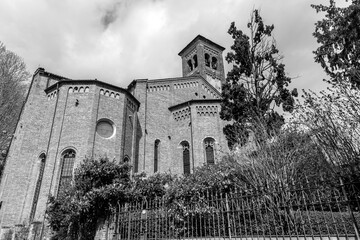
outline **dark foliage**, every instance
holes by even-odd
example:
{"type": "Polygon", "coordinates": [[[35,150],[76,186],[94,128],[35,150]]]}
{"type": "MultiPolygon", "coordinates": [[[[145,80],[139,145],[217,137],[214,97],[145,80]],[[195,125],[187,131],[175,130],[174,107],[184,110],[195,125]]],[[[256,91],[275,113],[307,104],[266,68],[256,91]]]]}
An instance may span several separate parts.
{"type": "Polygon", "coordinates": [[[93,159],[87,159],[76,169],[73,184],[66,190],[59,193],[57,197],[50,197],[47,213],[47,217],[50,227],[55,233],[52,239],[64,239],[68,240],[73,239],[93,239],[95,235],[98,224],[103,220],[107,219],[119,202],[123,202],[128,201],[129,193],[131,188],[130,175],[130,166],[125,163],[120,165],[108,160],[107,158],[103,158],[97,161],[93,159]]]}
{"type": "Polygon", "coordinates": [[[317,12],[321,12],[326,14],[324,18],[316,23],[314,35],[320,45],[315,52],[315,61],[321,64],[322,67],[331,78],[329,82],[332,83],[347,81],[351,82],[353,86],[359,88],[360,86],[360,4],[360,0],[352,0],[348,7],[341,8],[336,6],[336,2],[333,0],[329,0],[329,7],[321,4],[312,6],[317,12]]]}
{"type": "Polygon", "coordinates": [[[248,25],[250,37],[242,31],[237,29],[233,21],[228,31],[234,40],[234,44],[231,46],[232,52],[229,52],[226,57],[227,62],[232,64],[233,68],[228,74],[225,82],[222,87],[222,107],[220,115],[222,119],[234,122],[225,127],[224,132],[227,138],[229,146],[232,147],[236,144],[243,145],[246,141],[249,129],[253,130],[255,124],[258,127],[261,123],[264,130],[271,136],[275,134],[284,123],[284,119],[279,113],[274,110],[275,106],[282,106],[283,111],[292,112],[294,104],[294,99],[297,95],[297,89],[289,90],[288,87],[292,79],[285,74],[285,66],[281,62],[281,57],[277,48],[274,39],[270,36],[275,26],[271,25],[265,25],[260,15],[258,10],[254,10],[248,25]]]}

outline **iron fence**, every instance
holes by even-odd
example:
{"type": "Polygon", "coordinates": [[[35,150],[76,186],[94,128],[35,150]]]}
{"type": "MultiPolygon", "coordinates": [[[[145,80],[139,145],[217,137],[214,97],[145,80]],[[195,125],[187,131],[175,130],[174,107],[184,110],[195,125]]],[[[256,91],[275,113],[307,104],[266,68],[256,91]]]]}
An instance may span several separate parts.
{"type": "Polygon", "coordinates": [[[147,200],[119,205],[119,209],[113,221],[114,228],[113,233],[113,239],[217,239],[221,238],[238,239],[289,239],[293,238],[302,239],[328,239],[333,238],[358,239],[359,235],[360,213],[360,191],[358,182],[349,182],[343,183],[340,179],[339,183],[312,183],[270,186],[251,186],[219,192],[211,191],[205,191],[191,196],[170,200],[166,198],[147,200]]]}

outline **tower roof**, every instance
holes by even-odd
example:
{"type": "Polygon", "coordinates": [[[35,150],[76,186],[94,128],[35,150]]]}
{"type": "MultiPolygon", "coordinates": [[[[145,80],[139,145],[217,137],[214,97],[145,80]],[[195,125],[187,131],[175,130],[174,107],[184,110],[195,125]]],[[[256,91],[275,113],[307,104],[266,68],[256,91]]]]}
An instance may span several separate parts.
{"type": "Polygon", "coordinates": [[[217,48],[222,51],[226,49],[225,48],[204,37],[201,35],[199,35],[197,36],[178,53],[179,56],[183,56],[182,55],[190,46],[194,45],[197,41],[201,41],[207,43],[207,44],[215,46],[217,48]]]}

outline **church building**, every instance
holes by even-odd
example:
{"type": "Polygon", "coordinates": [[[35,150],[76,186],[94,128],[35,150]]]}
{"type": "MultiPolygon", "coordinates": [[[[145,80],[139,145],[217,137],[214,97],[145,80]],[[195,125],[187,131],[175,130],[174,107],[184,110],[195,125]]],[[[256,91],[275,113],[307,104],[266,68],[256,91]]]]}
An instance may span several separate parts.
{"type": "Polygon", "coordinates": [[[0,221],[1,233],[23,225],[44,223],[48,196],[54,196],[71,182],[74,169],[86,158],[96,158],[105,157],[120,162],[126,161],[131,163],[133,173],[144,172],[151,175],[157,172],[170,172],[174,174],[191,174],[196,167],[214,163],[220,159],[222,153],[229,151],[223,129],[226,123],[220,119],[221,86],[225,79],[224,66],[222,53],[225,48],[198,34],[179,54],[182,61],[182,77],[159,79],[137,79],[132,81],[126,89],[94,79],[75,80],[48,72],[39,67],[33,76],[28,94],[19,119],[9,151],[0,187],[0,221]]]}

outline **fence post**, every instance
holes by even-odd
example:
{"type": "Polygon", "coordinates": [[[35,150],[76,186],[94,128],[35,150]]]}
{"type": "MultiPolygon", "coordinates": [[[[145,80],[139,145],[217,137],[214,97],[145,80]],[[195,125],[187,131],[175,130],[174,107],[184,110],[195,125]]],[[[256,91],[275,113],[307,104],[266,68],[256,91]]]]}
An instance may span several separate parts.
{"type": "Polygon", "coordinates": [[[127,209],[128,215],[128,240],[130,240],[131,236],[131,213],[132,215],[131,208],[131,204],[127,203],[125,205],[125,209],[127,209]]]}
{"type": "Polygon", "coordinates": [[[357,224],[357,222],[354,215],[349,201],[347,195],[343,181],[341,177],[339,177],[340,183],[341,188],[345,198],[345,200],[347,204],[347,208],[351,215],[352,220],[353,222],[353,226],[355,231],[356,239],[360,239],[359,234],[359,228],[357,224]]]}
{"type": "Polygon", "coordinates": [[[228,195],[229,194],[225,193],[226,207],[227,224],[227,225],[229,233],[229,239],[233,238],[231,236],[231,226],[229,214],[230,210],[228,200],[228,195]]]}

